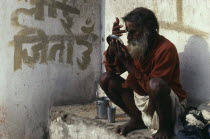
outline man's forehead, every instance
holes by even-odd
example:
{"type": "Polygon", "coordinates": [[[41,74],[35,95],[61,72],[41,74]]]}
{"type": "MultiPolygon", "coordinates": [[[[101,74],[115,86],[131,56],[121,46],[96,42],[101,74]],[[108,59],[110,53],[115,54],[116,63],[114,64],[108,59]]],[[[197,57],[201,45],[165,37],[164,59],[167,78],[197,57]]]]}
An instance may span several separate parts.
{"type": "Polygon", "coordinates": [[[126,30],[127,29],[132,29],[132,30],[140,28],[136,25],[136,23],[135,22],[125,21],[126,30]]]}

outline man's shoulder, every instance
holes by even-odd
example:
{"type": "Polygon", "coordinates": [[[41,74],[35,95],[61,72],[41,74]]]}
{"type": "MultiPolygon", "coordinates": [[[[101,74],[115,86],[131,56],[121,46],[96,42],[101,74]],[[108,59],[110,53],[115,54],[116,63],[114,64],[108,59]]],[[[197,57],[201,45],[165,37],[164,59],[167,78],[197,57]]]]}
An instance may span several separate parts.
{"type": "Polygon", "coordinates": [[[162,51],[177,51],[176,46],[168,39],[163,36],[161,36],[161,40],[159,50],[162,51]]]}

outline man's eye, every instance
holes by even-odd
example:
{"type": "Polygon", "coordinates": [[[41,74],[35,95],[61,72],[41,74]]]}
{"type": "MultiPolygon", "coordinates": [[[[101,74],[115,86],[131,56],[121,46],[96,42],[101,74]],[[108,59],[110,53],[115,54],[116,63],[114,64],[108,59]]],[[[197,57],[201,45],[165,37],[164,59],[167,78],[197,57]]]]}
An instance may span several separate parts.
{"type": "Polygon", "coordinates": [[[134,30],[130,30],[130,31],[127,32],[130,33],[132,34],[136,32],[134,30]]]}

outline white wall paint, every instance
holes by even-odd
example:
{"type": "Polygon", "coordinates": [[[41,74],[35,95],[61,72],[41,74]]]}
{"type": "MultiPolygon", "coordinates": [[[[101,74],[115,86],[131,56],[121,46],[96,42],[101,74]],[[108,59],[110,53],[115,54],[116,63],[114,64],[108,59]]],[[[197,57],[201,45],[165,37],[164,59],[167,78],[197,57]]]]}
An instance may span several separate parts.
{"type": "MultiPolygon", "coordinates": [[[[189,104],[197,106],[197,105],[210,99],[210,87],[209,83],[210,79],[210,55],[209,48],[210,40],[209,36],[210,28],[210,14],[208,14],[210,11],[210,0],[201,0],[203,1],[195,0],[136,0],[125,1],[119,0],[106,0],[105,5],[105,12],[104,19],[105,17],[104,31],[105,36],[111,34],[112,25],[115,20],[115,17],[122,17],[128,12],[137,7],[146,7],[154,11],[159,21],[160,25],[160,34],[164,36],[173,42],[176,46],[179,53],[181,66],[181,81],[185,90],[188,92],[189,98],[189,104]]],[[[125,43],[126,41],[126,34],[122,37],[125,43]]],[[[122,19],[120,24],[123,24],[122,19]]],[[[106,48],[107,46],[106,42],[105,44],[106,48]]]]}
{"type": "MultiPolygon", "coordinates": [[[[87,1],[89,0],[67,0],[65,5],[62,0],[55,0],[55,5],[58,5],[54,9],[58,14],[51,18],[48,14],[49,2],[53,2],[53,0],[42,0],[39,2],[45,2],[43,15],[35,12],[40,12],[40,10],[32,12],[34,7],[36,9],[43,4],[36,4],[34,0],[14,0],[10,1],[6,0],[0,0],[0,34],[1,38],[0,45],[0,83],[0,138],[7,139],[27,139],[32,138],[36,139],[44,137],[43,135],[46,128],[47,117],[50,106],[56,105],[82,103],[86,103],[94,100],[98,76],[100,75],[101,67],[100,42],[100,7],[99,1],[95,0],[87,1]],[[18,42],[14,37],[22,30],[36,31],[28,34],[28,36],[39,36],[36,32],[45,33],[49,41],[46,45],[47,54],[44,56],[47,56],[46,63],[40,63],[40,56],[35,63],[27,64],[22,60],[26,57],[21,58],[22,63],[15,67],[14,63],[18,63],[14,57],[18,59],[21,52],[16,52],[15,47],[18,47],[18,42]],[[56,52],[55,61],[48,59],[53,46],[56,44],[61,44],[62,36],[64,41],[63,62],[59,62],[59,51],[56,52]],[[73,50],[72,61],[67,62],[67,43],[71,42],[73,50]],[[80,14],[75,14],[69,11],[69,7],[76,8],[74,11],[80,12],[80,14]],[[69,25],[73,24],[65,29],[62,25],[62,20],[69,25]],[[87,62],[82,68],[78,65],[78,60],[83,63],[87,62]],[[84,40],[84,45],[76,42],[84,40]],[[18,19],[13,18],[16,11],[18,19]],[[65,15],[73,18],[68,20],[65,15]],[[14,21],[19,22],[19,25],[14,23],[14,21]],[[23,14],[24,10],[29,14],[23,14]],[[91,53],[87,53],[88,48],[91,53]]],[[[39,39],[37,42],[23,43],[23,49],[27,49],[29,56],[33,56],[32,46],[44,41],[39,39]]],[[[20,36],[21,38],[25,38],[27,36],[20,36]]]]}

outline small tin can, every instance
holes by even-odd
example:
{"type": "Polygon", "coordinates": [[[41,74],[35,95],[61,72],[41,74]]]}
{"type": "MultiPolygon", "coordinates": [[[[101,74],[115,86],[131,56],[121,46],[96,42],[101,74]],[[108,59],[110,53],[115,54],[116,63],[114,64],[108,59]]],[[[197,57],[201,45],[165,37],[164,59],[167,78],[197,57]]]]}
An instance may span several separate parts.
{"type": "Polygon", "coordinates": [[[102,97],[98,98],[96,102],[97,116],[98,119],[107,119],[107,109],[109,105],[109,99],[106,97],[102,97]]]}
{"type": "Polygon", "coordinates": [[[108,118],[108,122],[113,123],[115,123],[116,107],[110,106],[107,108],[108,118]]]}
{"type": "Polygon", "coordinates": [[[117,40],[121,45],[119,46],[124,45],[123,41],[117,36],[113,34],[110,34],[107,38],[107,43],[110,44],[110,41],[113,40],[117,40]]]}

